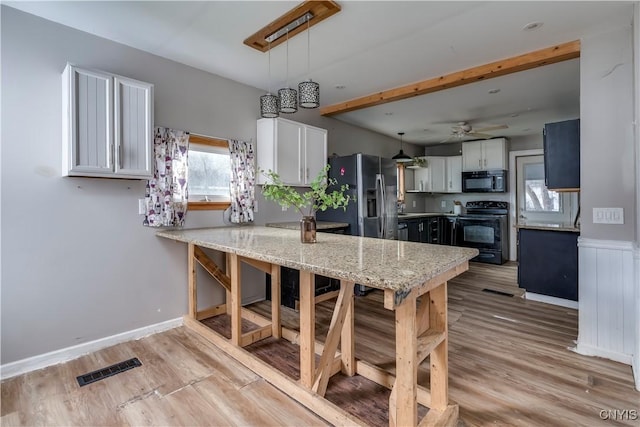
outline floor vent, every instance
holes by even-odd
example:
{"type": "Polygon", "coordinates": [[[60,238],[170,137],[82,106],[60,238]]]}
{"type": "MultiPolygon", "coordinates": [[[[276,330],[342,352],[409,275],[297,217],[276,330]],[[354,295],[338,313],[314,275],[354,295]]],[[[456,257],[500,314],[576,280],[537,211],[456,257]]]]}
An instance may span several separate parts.
{"type": "Polygon", "coordinates": [[[485,288],[486,289],[482,289],[483,292],[487,292],[504,296],[513,297],[514,295],[510,293],[506,292],[499,291],[485,288]]]}
{"type": "Polygon", "coordinates": [[[138,358],[134,358],[112,365],[108,367],[91,372],[77,377],[77,381],[81,387],[103,379],[142,365],[138,358]]]}

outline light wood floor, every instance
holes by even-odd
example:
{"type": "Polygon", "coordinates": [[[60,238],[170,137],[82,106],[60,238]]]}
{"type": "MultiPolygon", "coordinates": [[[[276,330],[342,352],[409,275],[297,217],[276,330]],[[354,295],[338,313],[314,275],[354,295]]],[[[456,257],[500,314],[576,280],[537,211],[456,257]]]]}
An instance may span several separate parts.
{"type": "MultiPolygon", "coordinates": [[[[470,270],[449,283],[450,365],[450,397],[460,405],[461,425],[472,426],[498,425],[549,426],[640,425],[638,420],[604,421],[598,416],[601,410],[640,410],[640,393],[634,390],[631,367],[603,359],[580,356],[570,350],[577,336],[577,314],[575,310],[524,300],[515,283],[516,265],[494,266],[472,263],[470,270]],[[514,297],[485,292],[485,288],[511,293],[514,297]]],[[[27,374],[2,382],[0,425],[324,425],[322,421],[205,341],[183,328],[177,329],[99,351],[70,362],[27,374]],[[143,366],[81,388],[77,386],[76,376],[132,357],[139,357],[143,366]]],[[[386,367],[392,366],[394,358],[392,313],[382,307],[380,291],[356,299],[356,356],[386,367]]],[[[329,301],[317,306],[317,334],[320,339],[326,331],[333,303],[329,301]]],[[[288,328],[298,329],[297,312],[283,307],[283,322],[288,328]]],[[[420,367],[420,384],[428,384],[428,361],[420,367]]],[[[269,313],[269,303],[259,303],[252,306],[255,311],[269,313]]],[[[386,390],[374,392],[384,401],[386,390]]],[[[349,393],[341,395],[340,400],[348,399],[349,393]]],[[[371,417],[370,424],[382,425],[371,417]]],[[[330,383],[328,396],[333,392],[330,383]]],[[[344,402],[347,407],[355,402],[344,402]]]]}

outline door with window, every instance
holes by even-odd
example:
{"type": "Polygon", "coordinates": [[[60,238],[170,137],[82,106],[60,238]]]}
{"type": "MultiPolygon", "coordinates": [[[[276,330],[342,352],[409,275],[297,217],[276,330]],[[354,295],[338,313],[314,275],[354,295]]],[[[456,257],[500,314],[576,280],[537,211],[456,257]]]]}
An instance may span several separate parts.
{"type": "Polygon", "coordinates": [[[544,166],[544,155],[535,156],[522,156],[516,158],[517,173],[517,218],[518,224],[545,223],[557,223],[568,224],[572,223],[577,212],[578,203],[576,193],[549,191],[545,185],[544,166]]]}

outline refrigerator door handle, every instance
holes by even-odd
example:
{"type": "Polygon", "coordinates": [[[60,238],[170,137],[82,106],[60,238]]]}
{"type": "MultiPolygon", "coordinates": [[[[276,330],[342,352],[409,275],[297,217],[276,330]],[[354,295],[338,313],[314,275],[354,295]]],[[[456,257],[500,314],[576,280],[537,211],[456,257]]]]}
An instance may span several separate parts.
{"type": "Polygon", "coordinates": [[[381,174],[376,174],[376,188],[377,210],[376,214],[378,218],[378,238],[383,237],[384,229],[383,215],[384,211],[384,196],[383,192],[384,190],[383,183],[383,179],[381,174]]]}
{"type": "Polygon", "coordinates": [[[385,184],[384,175],[380,174],[381,201],[381,209],[382,213],[381,218],[381,238],[388,238],[387,221],[387,217],[386,194],[386,189],[385,184]]]}

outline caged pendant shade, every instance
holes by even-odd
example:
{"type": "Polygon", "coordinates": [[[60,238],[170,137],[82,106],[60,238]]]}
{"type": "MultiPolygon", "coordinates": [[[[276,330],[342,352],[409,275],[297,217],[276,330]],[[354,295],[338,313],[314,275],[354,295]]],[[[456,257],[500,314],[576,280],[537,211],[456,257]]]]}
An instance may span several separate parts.
{"type": "Polygon", "coordinates": [[[404,132],[399,132],[398,134],[400,137],[400,152],[391,158],[396,161],[398,163],[405,163],[412,162],[412,158],[404,153],[402,149],[402,138],[404,134],[404,132]]]}

